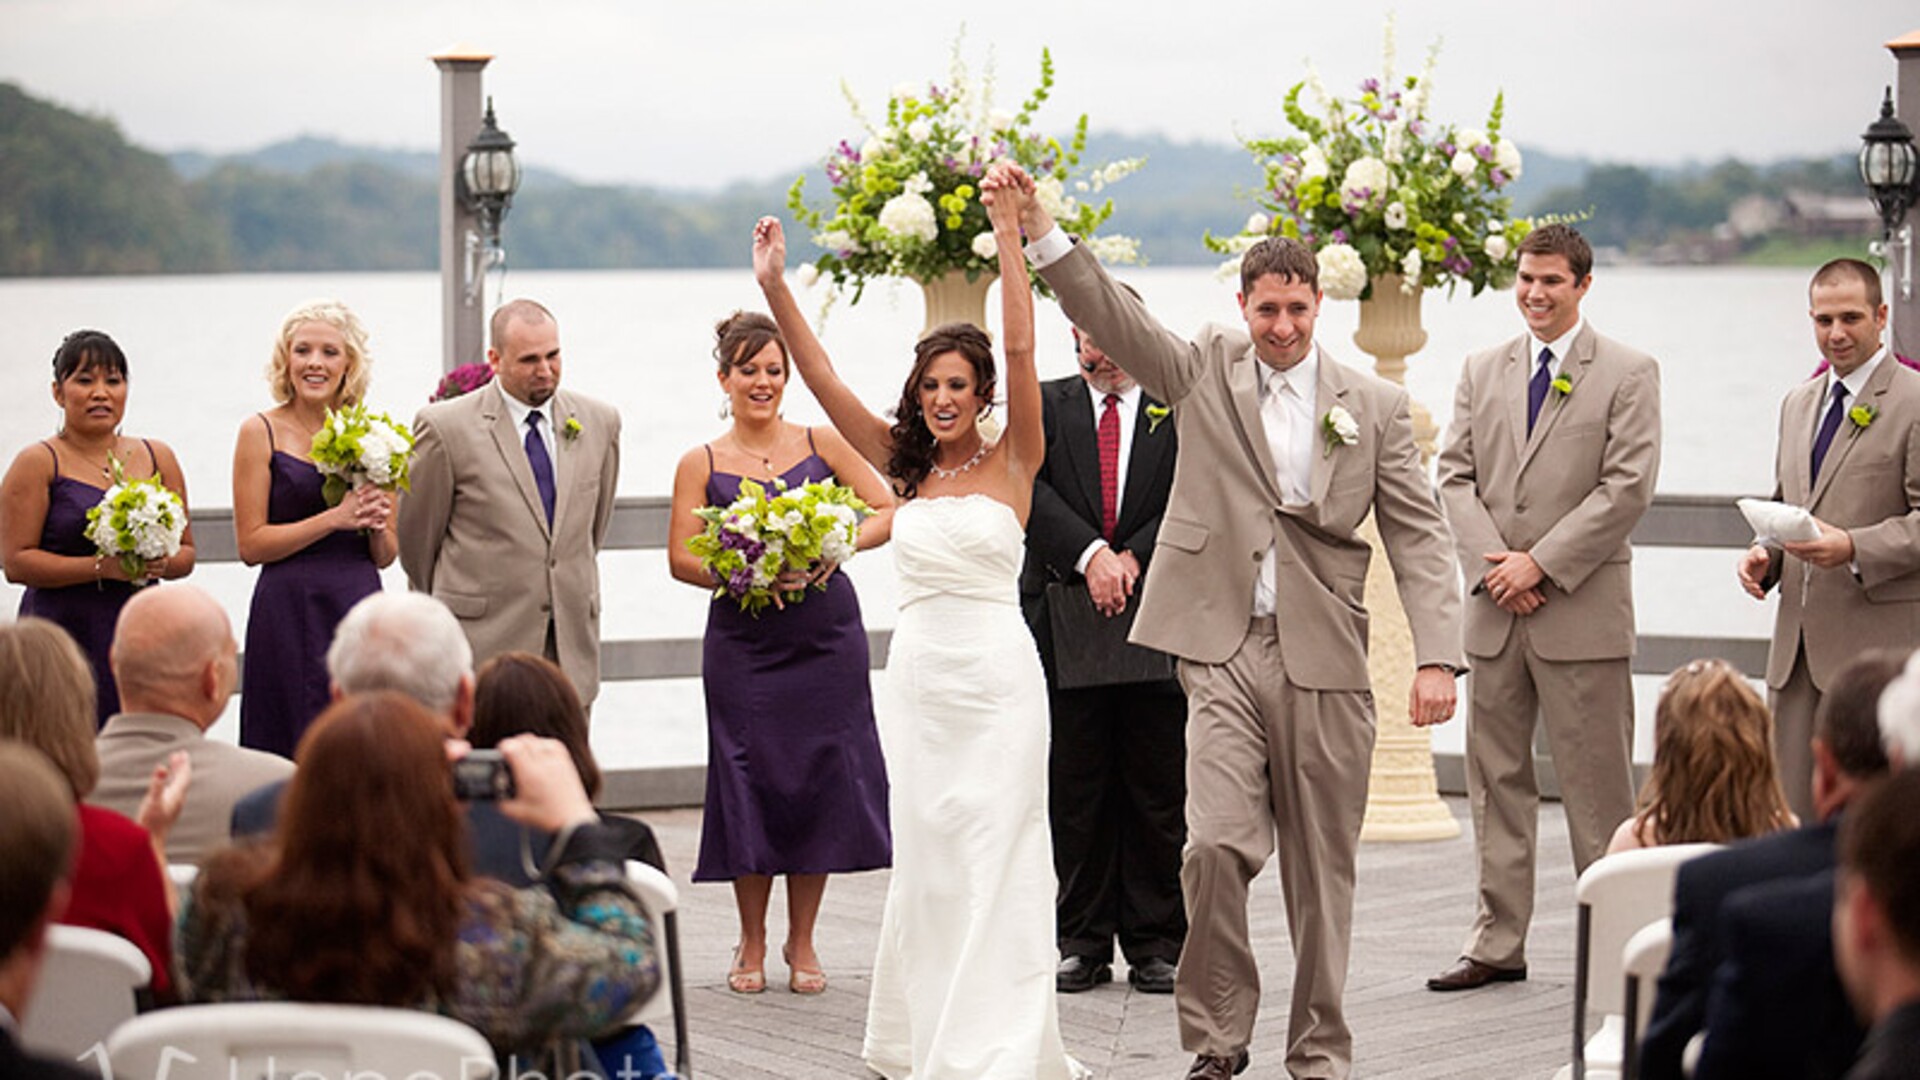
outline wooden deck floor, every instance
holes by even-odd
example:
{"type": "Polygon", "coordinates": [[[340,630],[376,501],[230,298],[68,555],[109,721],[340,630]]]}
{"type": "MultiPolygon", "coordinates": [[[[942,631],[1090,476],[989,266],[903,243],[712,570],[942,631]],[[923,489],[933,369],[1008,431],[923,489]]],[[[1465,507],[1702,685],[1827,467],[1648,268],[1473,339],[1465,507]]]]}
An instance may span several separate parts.
{"type": "MultiPolygon", "coordinates": [[[[1573,963],[1573,875],[1560,806],[1549,802],[1541,812],[1538,912],[1531,939],[1529,981],[1446,996],[1426,991],[1423,980],[1455,958],[1473,912],[1474,862],[1469,827],[1460,839],[1433,843],[1364,845],[1361,851],[1354,946],[1346,1003],[1356,1040],[1355,1076],[1376,1080],[1547,1078],[1569,1058],[1573,963]]],[[[737,927],[731,892],[725,884],[690,884],[701,818],[697,809],[650,812],[681,895],[681,927],[695,1075],[705,1080],[788,1080],[869,1077],[859,1057],[870,969],[887,879],[884,872],[836,877],[830,884],[816,939],[832,984],[825,995],[807,998],[787,993],[777,945],[784,933],[784,891],[775,890],[768,992],[754,997],[731,994],[724,979],[737,927]]],[[[1066,1046],[1102,1080],[1179,1080],[1192,1058],[1179,1047],[1171,997],[1133,993],[1121,977],[1115,984],[1059,999],[1066,1046]]],[[[1271,864],[1254,887],[1251,921],[1265,989],[1247,1080],[1282,1077],[1291,960],[1275,870],[1271,864]]],[[[1465,803],[1451,798],[1449,807],[1465,824],[1465,803]]]]}

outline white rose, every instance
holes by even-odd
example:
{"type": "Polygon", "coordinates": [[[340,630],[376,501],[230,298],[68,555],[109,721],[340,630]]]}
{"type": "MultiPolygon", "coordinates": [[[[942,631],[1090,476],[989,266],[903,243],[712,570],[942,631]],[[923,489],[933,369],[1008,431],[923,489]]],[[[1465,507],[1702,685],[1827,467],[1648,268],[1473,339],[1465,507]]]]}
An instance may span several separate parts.
{"type": "Polygon", "coordinates": [[[1341,185],[1342,201],[1377,205],[1383,201],[1391,186],[1391,174],[1386,164],[1378,158],[1364,156],[1354,160],[1348,167],[1341,185]]]}
{"type": "Polygon", "coordinates": [[[915,142],[925,142],[930,138],[933,132],[933,126],[930,120],[923,117],[911,122],[907,129],[907,136],[915,142]]]}
{"type": "Polygon", "coordinates": [[[1400,264],[1403,278],[1410,282],[1417,281],[1423,270],[1423,259],[1420,252],[1416,247],[1407,251],[1400,264]]]}
{"type": "Polygon", "coordinates": [[[1384,215],[1385,222],[1388,227],[1394,229],[1405,229],[1408,222],[1408,212],[1403,202],[1396,201],[1387,205],[1384,215]]]}
{"type": "Polygon", "coordinates": [[[1270,227],[1270,219],[1265,213],[1255,212],[1249,216],[1242,232],[1250,234],[1263,235],[1267,233],[1270,227]]]}
{"type": "Polygon", "coordinates": [[[1014,125],[1015,115],[1003,109],[994,109],[988,113],[988,130],[992,132],[1001,132],[1009,130],[1014,125]]]}
{"type": "Polygon", "coordinates": [[[1453,173],[1464,180],[1472,177],[1479,163],[1474,154],[1470,150],[1462,149],[1456,152],[1451,160],[1450,166],[1453,173]]]}
{"type": "Polygon", "coordinates": [[[795,270],[795,281],[803,288],[811,289],[816,283],[821,275],[815,263],[801,263],[795,270]]]}
{"type": "Polygon", "coordinates": [[[879,227],[901,238],[926,243],[932,243],[938,236],[938,226],[935,210],[930,202],[918,194],[902,194],[889,199],[883,207],[878,217],[879,227]]]}
{"type": "Polygon", "coordinates": [[[1509,243],[1503,233],[1496,232],[1488,235],[1483,245],[1484,249],[1488,256],[1497,261],[1504,260],[1509,253],[1510,248],[1509,243]]]}
{"type": "Polygon", "coordinates": [[[1317,145],[1310,145],[1301,153],[1301,177],[1302,181],[1325,178],[1330,175],[1330,166],[1323,152],[1317,145]]]}
{"type": "Polygon", "coordinates": [[[912,195],[925,195],[933,191],[934,187],[924,171],[920,171],[909,177],[903,184],[904,193],[912,195]]]}
{"type": "Polygon", "coordinates": [[[1367,286],[1368,272],[1357,250],[1346,244],[1335,243],[1323,247],[1317,254],[1320,283],[1326,295],[1334,299],[1356,299],[1367,286]]]}
{"type": "Polygon", "coordinates": [[[1360,428],[1354,417],[1343,406],[1335,405],[1329,410],[1323,421],[1325,426],[1341,444],[1352,446],[1358,443],[1360,435],[1360,428]]]}
{"type": "Polygon", "coordinates": [[[885,153],[890,147],[888,143],[878,137],[870,137],[863,144],[859,151],[861,162],[868,162],[885,153]]]}
{"type": "Polygon", "coordinates": [[[1494,158],[1496,166],[1507,176],[1510,181],[1519,179],[1523,170],[1523,161],[1521,151],[1512,141],[1502,137],[1495,146],[1494,158]]]}
{"type": "Polygon", "coordinates": [[[1483,145],[1487,145],[1489,141],[1485,133],[1478,129],[1458,129],[1455,136],[1455,146],[1460,149],[1471,150],[1483,145]]]}
{"type": "Polygon", "coordinates": [[[975,255],[984,260],[993,260],[997,258],[997,246],[994,234],[990,231],[983,231],[975,236],[971,242],[970,247],[975,255]]]}

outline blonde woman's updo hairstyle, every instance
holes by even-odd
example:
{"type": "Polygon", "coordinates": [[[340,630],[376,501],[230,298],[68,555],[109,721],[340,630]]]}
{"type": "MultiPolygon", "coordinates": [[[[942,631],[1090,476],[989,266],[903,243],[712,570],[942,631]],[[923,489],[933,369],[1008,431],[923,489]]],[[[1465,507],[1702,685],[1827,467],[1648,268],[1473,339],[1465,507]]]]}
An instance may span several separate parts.
{"type": "Polygon", "coordinates": [[[294,333],[303,323],[318,322],[332,326],[342,334],[347,362],[335,407],[349,406],[362,401],[369,381],[371,358],[367,348],[367,331],[356,315],[338,300],[317,300],[303,303],[285,316],[281,325],[266,372],[272,393],[278,402],[285,404],[293,399],[290,350],[294,333]]]}
{"type": "Polygon", "coordinates": [[[732,367],[758,354],[770,343],[778,345],[784,361],[788,355],[787,346],[774,321],[768,316],[758,312],[736,311],[715,325],[716,344],[713,351],[718,373],[724,377],[732,367]]]}

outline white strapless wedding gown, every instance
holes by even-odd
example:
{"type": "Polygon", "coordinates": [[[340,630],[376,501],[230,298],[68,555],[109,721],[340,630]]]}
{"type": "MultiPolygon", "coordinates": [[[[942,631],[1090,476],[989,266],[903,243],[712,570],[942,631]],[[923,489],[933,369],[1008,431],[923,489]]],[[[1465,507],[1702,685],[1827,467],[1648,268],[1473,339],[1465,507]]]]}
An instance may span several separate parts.
{"type": "Polygon", "coordinates": [[[1091,1074],[1064,1052],[1055,997],[1055,891],[1047,801],[1049,720],[1042,666],[1018,605],[1017,577],[1023,554],[1023,531],[1010,507],[984,495],[909,500],[895,514],[892,537],[901,605],[877,716],[890,779],[894,860],[874,969],[864,1050],[867,1065],[890,1080],[1075,1080],[1091,1074]]]}

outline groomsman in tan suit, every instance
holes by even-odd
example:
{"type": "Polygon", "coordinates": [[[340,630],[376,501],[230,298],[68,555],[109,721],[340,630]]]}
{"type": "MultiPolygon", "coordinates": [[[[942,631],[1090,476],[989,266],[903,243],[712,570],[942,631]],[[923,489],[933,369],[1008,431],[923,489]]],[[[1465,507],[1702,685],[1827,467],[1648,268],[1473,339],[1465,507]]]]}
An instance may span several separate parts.
{"type": "Polygon", "coordinates": [[[1465,646],[1470,662],[1466,773],[1479,863],[1478,912],[1459,962],[1427,982],[1432,991],[1462,990],[1526,977],[1525,944],[1533,906],[1538,797],[1532,748],[1536,722],[1544,722],[1562,794],[1577,873],[1604,854],[1612,832],[1633,810],[1631,760],[1634,711],[1630,665],[1635,643],[1629,535],[1653,499],[1661,441],[1658,368],[1653,358],[1594,332],[1579,309],[1591,282],[1592,251],[1577,230],[1550,224],[1532,232],[1520,245],[1515,295],[1528,332],[1464,362],[1446,447],[1438,460],[1441,495],[1471,590],[1466,606],[1465,646]]]}
{"type": "Polygon", "coordinates": [[[507,302],[491,317],[488,359],[496,378],[478,391],[424,408],[415,420],[416,443],[409,494],[402,499],[398,527],[401,561],[412,587],[440,599],[459,619],[472,646],[475,663],[505,651],[528,651],[558,662],[589,706],[598,692],[600,603],[597,555],[610,523],[619,470],[620,416],[610,405],[560,389],[561,355],[557,323],[543,306],[525,299],[507,302]]]}
{"type": "MultiPolygon", "coordinates": [[[[1065,313],[1150,394],[1173,407],[1182,445],[1131,641],[1175,654],[1188,696],[1187,842],[1181,875],[1190,925],[1175,984],[1182,1046],[1197,1053],[1189,1078],[1222,1080],[1245,1068],[1261,990],[1247,925],[1248,885],[1277,848],[1295,961],[1286,1068],[1295,1077],[1347,1077],[1353,1041],[1343,1014],[1357,841],[1365,806],[1374,727],[1363,588],[1372,550],[1357,530],[1371,511],[1385,545],[1412,628],[1417,661],[1409,709],[1416,724],[1436,724],[1452,716],[1460,658],[1459,585],[1448,532],[1413,440],[1406,391],[1332,360],[1312,340],[1320,303],[1315,254],[1296,241],[1269,238],[1245,254],[1238,299],[1245,327],[1204,326],[1192,342],[1167,331],[1029,197],[1021,210],[1030,261],[1058,295],[1065,313]]],[[[1031,193],[1031,179],[1002,165],[993,177],[1031,193]]]]}
{"type": "Polygon", "coordinates": [[[1838,259],[1817,270],[1810,285],[1810,311],[1818,347],[1830,370],[1790,390],[1781,407],[1774,498],[1810,510],[1820,528],[1820,539],[1797,543],[1757,542],[1737,563],[1738,581],[1757,600],[1777,585],[1780,595],[1767,673],[1775,719],[1776,752],[1789,802],[1802,820],[1811,820],[1811,722],[1825,688],[1845,664],[1866,648],[1920,646],[1920,426],[1920,375],[1894,359],[1881,341],[1888,315],[1876,269],[1856,259],[1838,259]]]}

